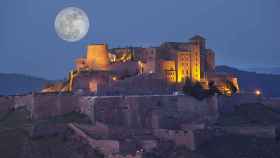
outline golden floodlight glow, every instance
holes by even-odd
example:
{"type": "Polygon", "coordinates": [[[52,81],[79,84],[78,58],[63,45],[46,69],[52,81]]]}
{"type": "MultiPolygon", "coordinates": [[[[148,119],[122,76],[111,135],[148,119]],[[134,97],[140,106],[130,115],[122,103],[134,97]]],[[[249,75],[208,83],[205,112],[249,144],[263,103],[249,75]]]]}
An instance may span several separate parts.
{"type": "Polygon", "coordinates": [[[112,80],[116,81],[117,79],[117,77],[115,76],[111,78],[113,79],[112,80]]]}
{"type": "Polygon", "coordinates": [[[261,91],[260,90],[256,90],[255,93],[258,97],[259,96],[261,95],[261,91]]]}

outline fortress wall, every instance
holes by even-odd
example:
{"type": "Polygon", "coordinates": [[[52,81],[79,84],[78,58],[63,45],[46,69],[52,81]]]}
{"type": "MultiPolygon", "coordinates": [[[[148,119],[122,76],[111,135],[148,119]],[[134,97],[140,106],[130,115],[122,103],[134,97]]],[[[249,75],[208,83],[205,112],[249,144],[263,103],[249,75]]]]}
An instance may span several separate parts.
{"type": "Polygon", "coordinates": [[[141,96],[118,96],[104,97],[106,96],[93,97],[89,99],[91,97],[82,97],[84,104],[79,106],[83,109],[86,107],[88,109],[86,114],[91,117],[93,122],[96,121],[112,126],[119,126],[131,128],[146,128],[150,129],[165,128],[172,128],[175,122],[172,120],[168,120],[171,115],[175,117],[179,114],[184,114],[184,117],[188,117],[190,121],[212,121],[216,120],[218,115],[217,110],[217,103],[214,98],[210,98],[205,101],[198,101],[191,97],[187,96],[161,95],[143,95],[141,96]],[[208,101],[213,99],[214,101],[208,101]]]}
{"type": "Polygon", "coordinates": [[[72,87],[73,89],[73,91],[77,91],[82,90],[85,92],[95,92],[99,91],[99,87],[106,85],[108,85],[110,80],[110,74],[106,73],[108,72],[100,71],[101,72],[96,71],[94,72],[85,72],[79,73],[79,75],[74,78],[72,87]]]}
{"type": "Polygon", "coordinates": [[[169,96],[127,96],[125,97],[117,96],[115,97],[97,97],[94,106],[94,113],[96,121],[100,121],[113,126],[121,126],[133,128],[153,128],[153,126],[158,126],[159,122],[152,121],[154,117],[153,116],[156,110],[160,108],[159,106],[169,106],[171,109],[174,102],[169,98],[174,98],[169,96]]]}
{"type": "Polygon", "coordinates": [[[195,150],[195,139],[193,131],[178,131],[175,135],[175,144],[178,146],[183,146],[181,145],[185,146],[191,150],[195,150]]]}
{"type": "Polygon", "coordinates": [[[119,154],[109,155],[109,157],[107,158],[142,158],[143,157],[141,153],[134,155],[129,155],[131,154],[127,155],[123,155],[119,154]]]}
{"type": "Polygon", "coordinates": [[[190,131],[176,130],[178,131],[173,130],[159,129],[158,130],[154,130],[154,135],[158,138],[164,140],[172,141],[178,146],[185,146],[191,150],[195,150],[195,138],[193,132],[193,131],[188,130],[190,131]]]}
{"type": "Polygon", "coordinates": [[[209,130],[205,129],[199,129],[197,130],[190,130],[193,132],[194,138],[194,149],[195,151],[197,147],[203,144],[212,138],[213,134],[213,132],[209,130]]]}
{"type": "Polygon", "coordinates": [[[108,156],[115,153],[118,153],[119,151],[120,146],[119,141],[111,140],[96,140],[91,138],[81,130],[73,124],[70,124],[68,125],[71,130],[74,131],[75,135],[76,135],[81,139],[83,140],[93,148],[96,149],[102,153],[106,156],[108,156]]]}
{"type": "Polygon", "coordinates": [[[189,118],[189,121],[191,121],[193,117],[196,120],[192,120],[196,122],[197,121],[206,120],[210,122],[215,122],[219,115],[218,110],[218,106],[217,99],[218,98],[214,97],[207,98],[203,100],[198,100],[193,97],[189,96],[182,96],[178,97],[177,107],[179,112],[184,113],[185,113],[185,116],[189,118]]]}
{"type": "Polygon", "coordinates": [[[100,150],[106,155],[109,155],[114,153],[118,153],[119,151],[120,146],[119,141],[113,140],[94,140],[92,141],[94,145],[95,146],[100,150]]]}
{"type": "Polygon", "coordinates": [[[78,96],[74,96],[71,94],[61,94],[53,93],[47,94],[43,93],[45,94],[34,94],[33,99],[33,103],[31,107],[31,117],[34,119],[45,119],[51,117],[62,115],[72,112],[77,111],[79,111],[79,105],[78,96]]]}
{"type": "Polygon", "coordinates": [[[149,151],[148,152],[153,150],[153,149],[157,148],[158,144],[156,140],[143,140],[142,142],[141,140],[141,145],[145,151],[149,151]]]}
{"type": "Polygon", "coordinates": [[[15,104],[14,105],[15,109],[17,109],[23,107],[27,107],[30,111],[30,108],[33,103],[33,94],[29,94],[29,95],[18,96],[14,96],[14,100],[15,104]]]}
{"type": "Polygon", "coordinates": [[[68,113],[75,111],[80,111],[79,108],[79,98],[78,96],[74,96],[69,94],[70,95],[60,95],[59,98],[59,102],[58,107],[59,115],[65,114],[68,113]]]}
{"type": "Polygon", "coordinates": [[[108,126],[99,122],[96,122],[94,126],[90,125],[84,125],[86,124],[81,125],[83,124],[77,125],[77,126],[85,131],[95,138],[108,138],[109,136],[109,130],[110,130],[108,126]]]}
{"type": "Polygon", "coordinates": [[[32,106],[31,109],[31,115],[32,119],[41,119],[56,116],[60,113],[58,112],[59,102],[59,97],[57,97],[57,94],[36,94],[32,97],[34,97],[34,101],[32,106]]]}
{"type": "Polygon", "coordinates": [[[191,150],[196,150],[197,147],[205,142],[210,138],[208,132],[205,130],[174,130],[160,129],[156,129],[158,130],[154,130],[154,135],[158,138],[163,140],[167,140],[172,141],[178,146],[184,146],[191,150]]]}
{"type": "Polygon", "coordinates": [[[97,97],[79,97],[78,106],[80,110],[80,112],[88,116],[93,123],[95,123],[94,107],[95,99],[97,97]]]}
{"type": "Polygon", "coordinates": [[[139,73],[140,71],[139,65],[137,61],[128,61],[124,63],[120,62],[122,63],[114,63],[110,65],[110,70],[113,72],[118,74],[122,76],[123,75],[135,75],[139,73]]]}
{"type": "Polygon", "coordinates": [[[227,127],[223,128],[228,132],[231,133],[244,135],[251,136],[259,137],[264,138],[275,138],[276,136],[276,127],[272,126],[246,126],[244,127],[240,126],[237,126],[233,127],[227,127]]]}
{"type": "Polygon", "coordinates": [[[122,81],[119,81],[111,85],[106,87],[106,86],[101,89],[98,93],[104,95],[102,94],[109,95],[116,95],[120,94],[125,95],[140,95],[140,94],[144,95],[151,94],[151,95],[156,94],[170,94],[172,93],[172,89],[168,86],[166,82],[160,79],[150,77],[130,77],[132,78],[128,78],[122,81]]]}
{"type": "Polygon", "coordinates": [[[237,94],[235,95],[230,97],[226,96],[218,96],[218,101],[219,111],[220,113],[224,113],[233,112],[236,106],[242,105],[243,104],[258,103],[262,103],[262,97],[257,96],[254,94],[237,94]]]}
{"type": "MultiPolygon", "coordinates": [[[[175,124],[172,122],[165,121],[171,116],[177,117],[175,116],[181,113],[188,117],[189,121],[211,121],[216,120],[218,114],[217,113],[215,97],[203,101],[199,101],[191,97],[187,96],[161,95],[150,95],[128,96],[77,96],[72,94],[62,93],[64,94],[50,93],[44,94],[34,94],[33,99],[28,96],[22,103],[17,105],[23,105],[23,103],[31,102],[34,103],[30,106],[31,114],[33,119],[44,119],[50,117],[57,116],[76,111],[81,112],[89,116],[93,123],[98,122],[111,126],[118,126],[132,128],[147,128],[149,129],[166,128],[175,124]]],[[[15,103],[10,103],[12,107],[15,103]]]]}
{"type": "Polygon", "coordinates": [[[6,113],[10,111],[10,110],[14,108],[14,98],[10,96],[1,96],[0,99],[0,113],[6,113]]]}

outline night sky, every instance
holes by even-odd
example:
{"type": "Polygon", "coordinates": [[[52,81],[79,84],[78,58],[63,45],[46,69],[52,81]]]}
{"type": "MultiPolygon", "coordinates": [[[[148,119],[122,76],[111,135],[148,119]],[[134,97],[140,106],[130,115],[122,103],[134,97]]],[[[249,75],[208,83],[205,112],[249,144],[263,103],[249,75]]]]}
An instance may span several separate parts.
{"type": "Polygon", "coordinates": [[[111,47],[126,46],[155,46],[165,41],[187,41],[192,35],[199,34],[205,36],[208,40],[208,46],[215,50],[217,63],[224,64],[241,68],[250,67],[271,67],[280,66],[280,1],[278,0],[0,0],[0,72],[13,73],[21,73],[33,75],[50,79],[60,79],[66,76],[67,72],[74,67],[74,60],[78,57],[85,55],[85,48],[87,44],[98,42],[107,42],[111,47]],[[79,7],[86,11],[91,21],[91,27],[88,36],[79,42],[75,43],[68,43],[57,37],[54,28],[54,21],[57,13],[62,9],[71,6],[79,7]]]}

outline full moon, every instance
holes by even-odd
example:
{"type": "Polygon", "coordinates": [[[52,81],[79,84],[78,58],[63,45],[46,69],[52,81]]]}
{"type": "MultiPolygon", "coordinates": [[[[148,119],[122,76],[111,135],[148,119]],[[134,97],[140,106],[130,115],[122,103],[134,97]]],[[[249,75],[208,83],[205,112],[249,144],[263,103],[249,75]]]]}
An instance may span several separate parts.
{"type": "Polygon", "coordinates": [[[74,7],[68,7],[70,8],[66,8],[60,11],[56,17],[55,22],[55,29],[58,36],[62,39],[69,42],[75,42],[79,41],[84,38],[87,34],[89,30],[90,22],[89,24],[89,19],[87,15],[82,9],[74,7]]]}

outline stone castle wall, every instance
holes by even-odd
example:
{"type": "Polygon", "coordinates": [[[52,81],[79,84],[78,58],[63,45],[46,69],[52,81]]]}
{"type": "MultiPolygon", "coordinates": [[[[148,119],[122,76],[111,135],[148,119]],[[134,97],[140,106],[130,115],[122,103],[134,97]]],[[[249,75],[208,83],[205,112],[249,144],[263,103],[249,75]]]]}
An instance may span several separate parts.
{"type": "Polygon", "coordinates": [[[108,96],[92,97],[92,99],[88,99],[91,97],[81,97],[85,105],[79,105],[82,107],[87,106],[88,111],[84,112],[91,117],[93,122],[97,121],[111,126],[120,126],[128,128],[146,128],[150,129],[163,128],[171,128],[180,118],[176,119],[177,116],[185,117],[186,121],[193,122],[208,121],[206,122],[217,120],[218,113],[217,102],[215,97],[202,101],[198,101],[192,97],[188,96],[160,95],[142,95],[140,96],[108,96]]]}
{"type": "Polygon", "coordinates": [[[170,94],[173,92],[169,85],[163,80],[158,78],[158,76],[148,75],[144,76],[140,76],[127,78],[124,80],[116,82],[108,86],[105,86],[101,88],[98,92],[99,95],[134,95],[163,94],[170,94]]]}
{"type": "Polygon", "coordinates": [[[219,110],[220,113],[224,113],[233,112],[236,106],[239,106],[243,104],[258,103],[262,103],[262,98],[261,96],[257,96],[254,94],[237,94],[230,97],[226,96],[218,96],[218,100],[219,110]]]}
{"type": "Polygon", "coordinates": [[[196,117],[192,117],[198,120],[197,121],[203,120],[207,120],[210,122],[211,122],[215,121],[218,117],[218,101],[216,97],[213,97],[207,98],[201,101],[189,96],[181,96],[183,97],[178,97],[177,107],[180,112],[184,112],[188,114],[185,115],[191,115],[196,117]]]}
{"type": "Polygon", "coordinates": [[[17,109],[23,107],[29,107],[29,109],[31,104],[32,106],[33,102],[33,94],[27,94],[29,95],[15,96],[14,97],[14,108],[17,109]]]}
{"type": "Polygon", "coordinates": [[[154,130],[154,136],[155,136],[160,139],[164,140],[168,140],[173,142],[178,146],[184,146],[191,150],[196,150],[197,147],[201,144],[202,144],[209,139],[209,135],[206,130],[175,130],[161,129],[158,129],[154,130]]]}
{"type": "Polygon", "coordinates": [[[81,139],[82,139],[89,145],[93,148],[98,150],[99,151],[107,157],[112,154],[116,154],[119,153],[120,147],[119,141],[109,140],[97,140],[90,137],[81,130],[78,128],[73,124],[69,124],[69,128],[81,139]]]}
{"type": "Polygon", "coordinates": [[[14,96],[0,97],[0,112],[6,112],[12,109],[23,107],[26,107],[31,113],[31,118],[36,119],[45,119],[50,117],[62,115],[76,111],[83,113],[89,116],[93,123],[97,121],[112,126],[120,126],[134,128],[145,128],[152,129],[169,126],[166,122],[170,121],[170,125],[175,123],[166,119],[170,116],[175,116],[178,114],[182,114],[190,120],[194,119],[199,120],[209,120],[217,118],[217,110],[215,98],[210,98],[203,101],[198,101],[192,97],[186,96],[164,95],[148,95],[114,96],[79,96],[69,93],[37,93],[24,96],[14,96]]]}
{"type": "Polygon", "coordinates": [[[0,97],[0,113],[6,113],[13,109],[14,107],[14,101],[13,97],[9,96],[3,96],[5,97],[0,97]]]}
{"type": "Polygon", "coordinates": [[[71,94],[64,93],[66,94],[48,93],[50,94],[34,94],[33,97],[33,103],[31,106],[31,115],[32,119],[45,119],[51,117],[62,115],[72,112],[76,111],[80,111],[79,108],[79,101],[77,96],[74,96],[71,94]]]}
{"type": "Polygon", "coordinates": [[[226,127],[223,129],[229,133],[239,134],[244,135],[257,137],[266,138],[275,138],[276,136],[276,127],[274,126],[234,126],[230,127],[226,127]]]}

